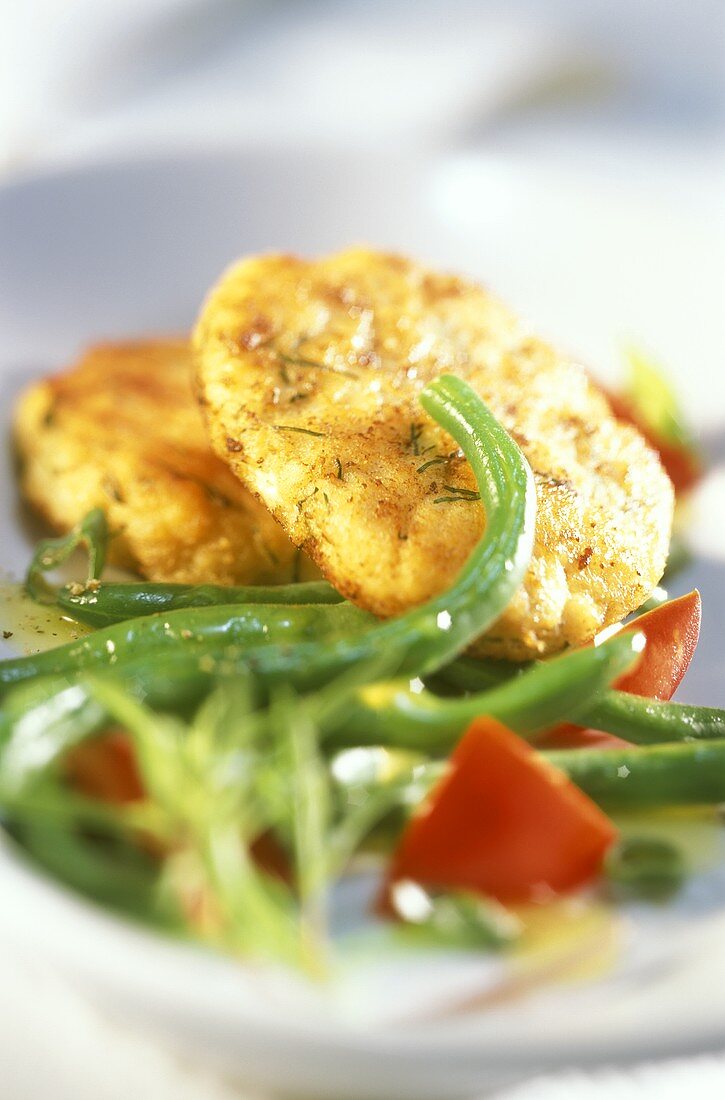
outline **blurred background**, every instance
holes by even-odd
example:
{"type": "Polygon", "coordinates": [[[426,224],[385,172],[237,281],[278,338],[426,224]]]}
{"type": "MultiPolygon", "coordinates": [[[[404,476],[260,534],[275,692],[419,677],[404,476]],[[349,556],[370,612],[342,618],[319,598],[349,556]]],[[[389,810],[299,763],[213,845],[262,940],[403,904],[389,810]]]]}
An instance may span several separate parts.
{"type": "MultiPolygon", "coordinates": [[[[304,150],[307,156],[344,152],[376,163],[383,178],[390,158],[406,153],[457,159],[481,152],[532,167],[548,166],[640,190],[646,197],[677,194],[696,212],[701,198],[725,215],[725,4],[720,0],[310,0],[7,0],[0,39],[0,183],[62,166],[198,150],[241,149],[304,150]]],[[[12,959],[0,958],[2,1097],[8,1100],[124,1100],[132,1092],[158,1100],[214,1100],[239,1095],[200,1073],[180,1066],[151,1044],[119,1032],[44,973],[13,972],[12,959]]],[[[719,1098],[725,1095],[725,1063],[713,1059],[661,1073],[649,1068],[623,1077],[581,1075],[516,1091],[516,1098],[675,1097],[719,1098]]]]}
{"type": "Polygon", "coordinates": [[[271,144],[352,149],[498,147],[526,149],[541,156],[586,158],[606,173],[629,158],[633,168],[667,158],[701,160],[722,155],[725,108],[725,6],[718,0],[452,0],[444,4],[423,0],[209,0],[30,0],[4,6],[0,63],[0,166],[6,173],[22,171],[34,163],[139,151],[156,153],[206,145],[271,144]]]}

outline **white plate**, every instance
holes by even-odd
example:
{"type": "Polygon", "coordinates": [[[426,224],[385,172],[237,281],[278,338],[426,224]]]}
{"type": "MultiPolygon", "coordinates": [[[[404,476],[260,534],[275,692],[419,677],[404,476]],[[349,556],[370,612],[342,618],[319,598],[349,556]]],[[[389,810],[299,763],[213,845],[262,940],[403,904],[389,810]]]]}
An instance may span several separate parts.
{"type": "MultiPolygon", "coordinates": [[[[26,379],[67,362],[91,339],[189,328],[205,290],[224,265],[242,252],[275,248],[315,253],[360,240],[403,249],[429,261],[479,276],[514,302],[542,328],[610,377],[621,337],[635,338],[664,357],[677,377],[691,412],[722,461],[725,426],[725,348],[721,304],[724,280],[725,228],[715,189],[672,186],[666,194],[619,188],[537,167],[473,158],[442,162],[382,162],[217,153],[204,157],[112,164],[24,180],[0,191],[0,384],[6,421],[12,396],[26,379]]],[[[251,1082],[320,1097],[455,1097],[534,1068],[707,1047],[725,1036],[725,860],[693,880],[678,903],[662,911],[631,908],[627,915],[628,937],[617,966],[598,982],[540,992],[522,1001],[425,1022],[421,1017],[480,989],[495,976],[498,963],[476,958],[369,958],[351,962],[328,989],[312,990],[297,980],[159,940],[97,911],[31,872],[6,844],[0,851],[0,928],[25,951],[44,952],[112,1009],[146,1023],[251,1082]]],[[[716,470],[705,485],[695,534],[700,553],[677,590],[699,583],[706,604],[703,640],[682,698],[725,705],[722,622],[725,618],[725,553],[723,472],[716,470]]],[[[21,576],[30,541],[17,515],[10,460],[0,474],[3,567],[21,576]]]]}

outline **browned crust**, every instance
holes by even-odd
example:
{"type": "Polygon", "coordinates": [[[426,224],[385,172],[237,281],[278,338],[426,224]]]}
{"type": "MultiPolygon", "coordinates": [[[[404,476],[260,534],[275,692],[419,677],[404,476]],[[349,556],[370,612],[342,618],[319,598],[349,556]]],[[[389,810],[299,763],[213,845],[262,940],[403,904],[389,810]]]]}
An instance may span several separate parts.
{"type": "Polygon", "coordinates": [[[112,560],[156,581],[236,583],[290,579],[296,568],[297,552],[267,511],[212,452],[194,395],[192,361],[186,339],[157,339],[98,345],[88,350],[76,366],[30,386],[19,399],[15,416],[15,440],[21,460],[21,490],[54,529],[65,532],[92,507],[104,507],[113,531],[112,560]]]}

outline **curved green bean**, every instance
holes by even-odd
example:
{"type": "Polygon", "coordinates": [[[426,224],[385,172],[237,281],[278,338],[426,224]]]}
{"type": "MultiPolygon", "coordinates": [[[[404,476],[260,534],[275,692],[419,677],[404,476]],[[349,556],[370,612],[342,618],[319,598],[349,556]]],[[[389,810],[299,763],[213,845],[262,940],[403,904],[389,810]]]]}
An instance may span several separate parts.
{"type": "Polygon", "coordinates": [[[592,702],[613,680],[631,667],[641,652],[643,635],[627,633],[612,638],[599,647],[583,648],[532,666],[520,676],[481,693],[453,699],[418,690],[408,682],[380,683],[361,689],[351,704],[346,721],[332,736],[334,745],[376,744],[432,753],[448,752],[472,720],[483,715],[495,718],[525,736],[562,720],[575,718],[592,706],[592,702]]]}
{"type": "MultiPolygon", "coordinates": [[[[658,744],[689,739],[714,739],[725,737],[725,711],[715,708],[661,701],[621,692],[613,689],[603,693],[578,715],[577,721],[580,725],[611,733],[635,744],[658,744]]],[[[443,683],[471,692],[486,690],[499,672],[496,665],[489,669],[488,664],[460,657],[440,673],[443,683]]],[[[508,674],[513,685],[531,666],[524,665],[508,674]]]]}
{"type": "Polygon", "coordinates": [[[56,593],[56,605],[67,614],[97,628],[156,613],[165,613],[184,608],[260,604],[283,605],[335,604],[344,602],[344,597],[331,585],[323,580],[293,584],[260,586],[238,586],[143,583],[101,583],[88,585],[78,592],[78,586],[68,585],[56,593]]]}
{"type": "Polygon", "coordinates": [[[611,733],[638,745],[657,744],[675,741],[725,738],[725,710],[695,705],[659,701],[618,691],[612,690],[605,693],[587,709],[585,716],[587,726],[611,733]]]}

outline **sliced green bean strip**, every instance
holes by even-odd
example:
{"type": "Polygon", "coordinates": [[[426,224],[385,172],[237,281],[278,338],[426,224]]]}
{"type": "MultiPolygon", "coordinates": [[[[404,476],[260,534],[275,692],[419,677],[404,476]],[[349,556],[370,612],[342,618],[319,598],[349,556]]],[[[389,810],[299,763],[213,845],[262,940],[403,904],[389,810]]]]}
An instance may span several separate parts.
{"type": "MultiPolygon", "coordinates": [[[[42,677],[16,685],[7,693],[0,710],[0,774],[4,783],[22,787],[56,761],[70,748],[107,726],[110,717],[89,686],[87,673],[42,677]]],[[[242,654],[233,646],[212,656],[204,645],[186,649],[183,655],[169,654],[151,661],[146,657],[121,661],[113,666],[113,680],[153,710],[171,712],[187,717],[221,679],[247,679],[254,704],[263,701],[242,654]]],[[[372,665],[353,668],[316,696],[316,721],[330,724],[340,709],[339,693],[347,700],[357,689],[357,685],[388,674],[387,662],[378,658],[372,665]]]]}
{"type": "Polygon", "coordinates": [[[614,637],[599,647],[583,648],[532,666],[520,676],[485,692],[454,699],[440,697],[404,682],[374,684],[360,690],[344,724],[329,739],[336,745],[377,744],[431,753],[448,752],[472,720],[483,715],[493,717],[525,736],[565,719],[577,718],[613,680],[631,667],[641,652],[643,635],[628,632],[614,637]]]}
{"type": "Polygon", "coordinates": [[[106,712],[93,700],[85,689],[67,682],[38,680],[21,686],[9,695],[0,718],[0,773],[3,792],[21,789],[51,766],[69,749],[100,729],[107,720],[106,712]],[[40,698],[40,687],[48,692],[46,698],[40,698]]]}
{"type": "Polygon", "coordinates": [[[281,605],[334,604],[345,601],[333,586],[324,581],[293,584],[260,586],[239,586],[132,583],[105,583],[88,586],[79,591],[77,585],[68,585],[58,591],[56,601],[58,607],[73,618],[96,627],[102,627],[158,612],[165,613],[183,608],[258,604],[281,605]]]}
{"type": "Polygon", "coordinates": [[[486,531],[449,591],[397,619],[383,622],[348,604],[293,607],[261,605],[255,608],[225,607],[185,608],[109,626],[79,641],[39,655],[0,662],[0,684],[10,684],[39,675],[110,665],[124,656],[147,654],[155,658],[166,652],[183,653],[188,641],[206,642],[210,647],[236,645],[243,649],[256,676],[269,686],[283,680],[308,689],[326,682],[361,661],[368,661],[383,653],[397,660],[404,675],[427,675],[447,663],[499,617],[523,579],[532,552],[535,514],[535,492],[532,473],[521,452],[474,391],[463,380],[446,375],[427,387],[420,396],[422,405],[462,448],[473,469],[487,514],[486,531]]]}
{"type": "Polygon", "coordinates": [[[582,717],[587,726],[611,733],[635,744],[657,744],[675,741],[725,738],[725,710],[694,705],[658,701],[613,690],[607,692],[593,702],[582,717]]]}
{"type": "Polygon", "coordinates": [[[725,740],[691,743],[675,743],[626,749],[552,751],[543,754],[552,764],[563,771],[587,794],[603,806],[615,808],[635,808],[665,805],[716,804],[725,801],[725,740]]]}

